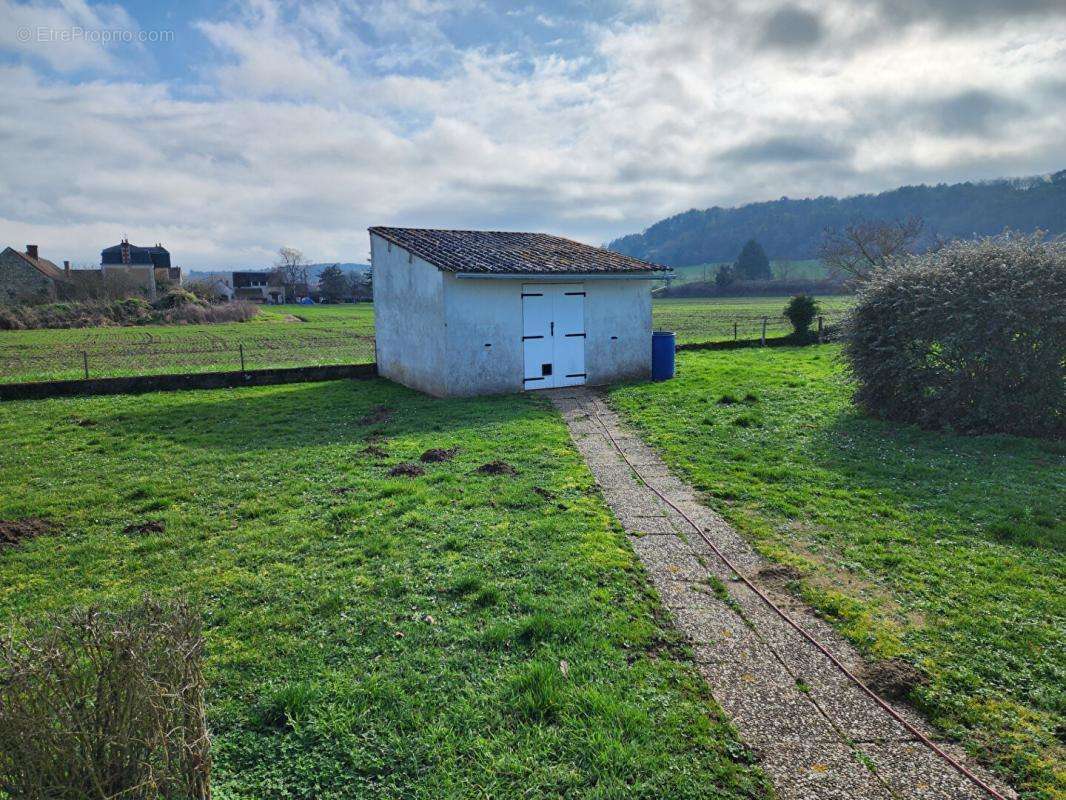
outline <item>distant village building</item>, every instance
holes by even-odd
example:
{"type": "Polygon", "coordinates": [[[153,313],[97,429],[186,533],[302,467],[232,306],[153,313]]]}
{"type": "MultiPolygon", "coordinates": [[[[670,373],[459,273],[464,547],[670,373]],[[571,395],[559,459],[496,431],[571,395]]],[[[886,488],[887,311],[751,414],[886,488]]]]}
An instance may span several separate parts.
{"type": "MultiPolygon", "coordinates": [[[[28,244],[24,253],[8,246],[0,254],[0,302],[12,304],[49,302],[61,296],[60,290],[64,280],[64,272],[51,261],[40,257],[37,244],[28,244]]],[[[65,262],[66,267],[69,273],[69,262],[65,262]]]]}
{"type": "Polygon", "coordinates": [[[235,299],[235,291],[230,282],[223,278],[219,277],[209,282],[209,289],[218,297],[223,298],[227,303],[235,299]]]}
{"type": "Polygon", "coordinates": [[[285,301],[285,288],[280,282],[275,272],[271,271],[233,271],[232,276],[232,286],[236,298],[263,304],[278,304],[285,301]]]}
{"type": "Polygon", "coordinates": [[[131,278],[146,294],[149,300],[155,300],[161,286],[181,284],[181,269],[172,266],[170,252],[160,244],[150,247],[141,247],[130,244],[128,240],[124,238],[119,244],[101,250],[101,269],[104,275],[119,271],[131,278]]]}

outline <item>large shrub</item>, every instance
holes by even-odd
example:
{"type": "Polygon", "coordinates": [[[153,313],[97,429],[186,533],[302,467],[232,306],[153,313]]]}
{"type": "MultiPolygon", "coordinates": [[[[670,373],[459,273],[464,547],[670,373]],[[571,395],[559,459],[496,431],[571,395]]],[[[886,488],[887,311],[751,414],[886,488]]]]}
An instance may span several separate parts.
{"type": "Polygon", "coordinates": [[[1045,241],[1041,236],[1007,235],[979,240],[953,243],[935,252],[907,259],[898,266],[874,272],[858,294],[857,301],[844,326],[844,354],[858,385],[855,401],[868,412],[884,418],[975,433],[1004,432],[1022,435],[1062,436],[1066,428],[1066,241],[1045,241]]]}
{"type": "Polygon", "coordinates": [[[184,603],[160,604],[147,599],[132,610],[117,613],[91,608],[52,618],[45,630],[17,641],[9,637],[0,638],[0,796],[28,800],[79,800],[89,798],[208,800],[209,795],[210,754],[204,711],[204,684],[201,667],[204,643],[200,615],[184,603]]]}

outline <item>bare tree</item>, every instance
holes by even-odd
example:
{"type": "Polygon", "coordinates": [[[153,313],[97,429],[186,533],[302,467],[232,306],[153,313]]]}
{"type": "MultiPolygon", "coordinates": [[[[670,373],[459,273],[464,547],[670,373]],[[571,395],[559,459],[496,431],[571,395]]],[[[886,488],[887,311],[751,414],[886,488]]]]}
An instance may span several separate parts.
{"type": "Polygon", "coordinates": [[[287,247],[281,247],[278,252],[279,257],[274,266],[274,273],[279,283],[285,288],[286,300],[295,300],[296,287],[301,284],[305,285],[309,284],[307,263],[301,251],[295,248],[287,247]]]}
{"type": "Polygon", "coordinates": [[[889,222],[876,220],[862,220],[851,223],[840,229],[830,227],[826,229],[820,250],[819,256],[832,273],[844,273],[863,280],[872,270],[891,266],[898,259],[913,252],[924,228],[921,218],[913,216],[907,219],[889,222]]]}

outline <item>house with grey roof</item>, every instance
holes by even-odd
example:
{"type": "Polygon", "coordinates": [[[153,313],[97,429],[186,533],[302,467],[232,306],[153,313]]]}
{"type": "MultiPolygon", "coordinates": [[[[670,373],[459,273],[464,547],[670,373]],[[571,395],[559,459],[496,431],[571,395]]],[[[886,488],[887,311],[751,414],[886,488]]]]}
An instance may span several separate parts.
{"type": "Polygon", "coordinates": [[[131,244],[125,237],[120,243],[103,249],[101,253],[101,270],[104,275],[120,273],[138,286],[150,300],[155,300],[159,289],[168,285],[182,285],[181,269],[172,265],[170,252],[160,244],[149,247],[142,247],[131,244]]]}
{"type": "Polygon", "coordinates": [[[646,378],[651,373],[651,286],[668,268],[556,236],[539,233],[372,227],[370,233],[378,372],[383,376],[435,396],[467,396],[646,378]]]}

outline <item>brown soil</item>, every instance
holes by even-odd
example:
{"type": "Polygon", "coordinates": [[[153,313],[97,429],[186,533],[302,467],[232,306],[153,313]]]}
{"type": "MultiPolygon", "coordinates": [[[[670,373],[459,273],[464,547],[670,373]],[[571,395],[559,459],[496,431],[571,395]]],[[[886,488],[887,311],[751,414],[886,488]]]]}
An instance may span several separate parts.
{"type": "Polygon", "coordinates": [[[356,421],[361,425],[370,425],[386,423],[391,419],[395,412],[386,406],[382,405],[377,405],[368,414],[356,421]]]}
{"type": "Polygon", "coordinates": [[[17,546],[24,540],[41,535],[54,534],[58,530],[54,524],[44,519],[33,517],[11,520],[0,520],[0,548],[17,546]]]}
{"type": "Polygon", "coordinates": [[[137,523],[132,523],[123,529],[123,533],[128,534],[140,534],[142,535],[154,533],[163,533],[165,530],[165,523],[157,520],[150,520],[137,523]]]}
{"type": "Polygon", "coordinates": [[[532,487],[532,491],[543,498],[547,500],[551,500],[556,497],[555,493],[549,490],[539,486],[532,487]]]}
{"type": "Polygon", "coordinates": [[[860,672],[860,678],[873,690],[884,697],[894,700],[906,700],[913,689],[926,683],[927,679],[915,666],[901,659],[887,659],[864,666],[860,672]]]}
{"type": "Polygon", "coordinates": [[[389,470],[388,474],[391,476],[402,476],[413,477],[423,475],[425,471],[423,467],[418,464],[409,462],[401,462],[389,470]]]}
{"type": "Polygon", "coordinates": [[[458,447],[453,447],[447,449],[435,448],[427,450],[420,456],[420,460],[425,463],[436,463],[449,461],[455,456],[458,451],[458,447]]]}
{"type": "Polygon", "coordinates": [[[335,487],[330,490],[330,494],[341,496],[339,495],[344,495],[354,490],[352,487],[335,487]]]}
{"type": "Polygon", "coordinates": [[[769,582],[784,583],[802,578],[800,571],[794,566],[786,564],[771,564],[760,568],[756,576],[763,581],[769,582]]]}
{"type": "Polygon", "coordinates": [[[363,453],[367,455],[379,458],[387,457],[388,453],[385,449],[376,444],[372,444],[363,449],[363,453]]]}
{"type": "Polygon", "coordinates": [[[94,426],[98,423],[95,420],[86,418],[79,418],[75,417],[71,418],[71,422],[76,425],[80,427],[89,427],[94,426]]]}
{"type": "Polygon", "coordinates": [[[497,460],[483,464],[475,470],[476,473],[486,475],[517,475],[517,470],[512,466],[506,462],[501,460],[497,460]]]}
{"type": "Polygon", "coordinates": [[[283,320],[290,323],[301,323],[305,321],[304,319],[298,316],[293,315],[289,314],[284,317],[283,320]]]}

